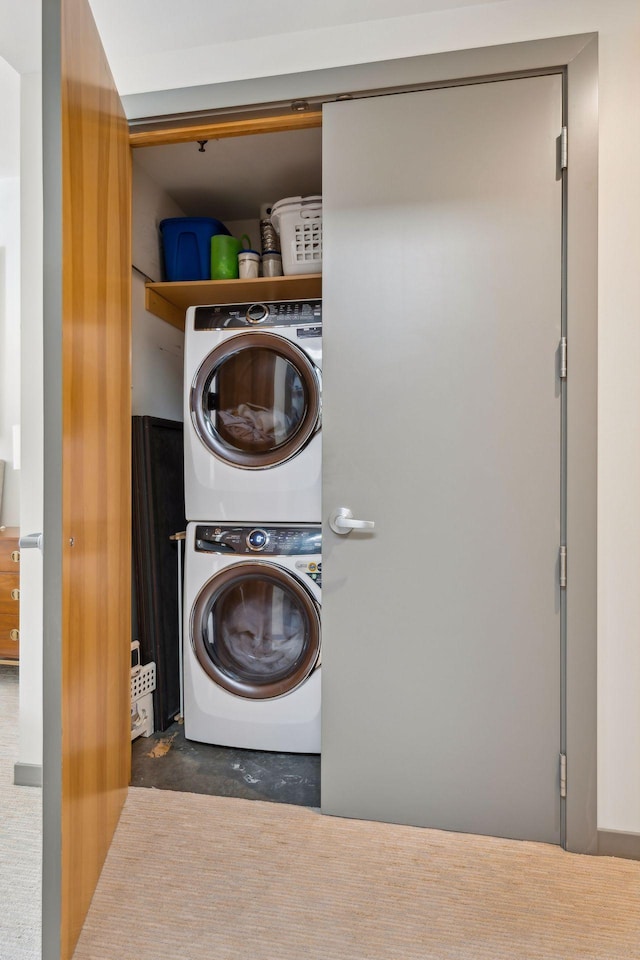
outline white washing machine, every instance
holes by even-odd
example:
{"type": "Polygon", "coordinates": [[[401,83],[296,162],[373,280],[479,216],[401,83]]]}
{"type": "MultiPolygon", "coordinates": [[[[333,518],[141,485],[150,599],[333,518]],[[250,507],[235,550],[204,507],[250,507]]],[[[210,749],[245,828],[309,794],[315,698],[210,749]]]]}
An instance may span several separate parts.
{"type": "Polygon", "coordinates": [[[189,523],[186,536],[184,606],[184,719],[186,739],[219,745],[262,750],[304,753],[320,753],[320,675],[321,529],[319,525],[266,525],[189,523]]]}
{"type": "Polygon", "coordinates": [[[220,520],[258,523],[321,522],[321,395],[322,333],[321,300],[231,304],[189,308],[186,317],[185,352],[185,499],[187,521],[215,517],[220,520]]]}

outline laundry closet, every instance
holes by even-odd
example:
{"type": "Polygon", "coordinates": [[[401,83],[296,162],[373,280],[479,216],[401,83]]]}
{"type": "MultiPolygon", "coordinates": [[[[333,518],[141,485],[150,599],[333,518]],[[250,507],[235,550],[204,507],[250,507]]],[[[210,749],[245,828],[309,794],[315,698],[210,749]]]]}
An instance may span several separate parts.
{"type": "Polygon", "coordinates": [[[199,792],[217,792],[216,777],[226,763],[226,779],[239,778],[242,797],[249,780],[259,784],[252,795],[320,805],[318,758],[285,755],[320,753],[321,422],[321,275],[312,263],[293,276],[164,283],[161,224],[169,218],[212,217],[250,248],[261,250],[260,216],[282,197],[322,194],[320,113],[302,112],[269,119],[266,124],[284,128],[276,132],[245,133],[265,121],[242,120],[243,136],[227,136],[228,117],[208,136],[196,134],[187,142],[133,148],[132,299],[132,377],[135,592],[133,634],[141,639],[143,661],[155,661],[155,726],[171,749],[159,760],[148,762],[156,742],[134,742],[133,782],[191,788],[180,767],[186,749],[198,754],[201,774],[190,785],[199,792]],[[226,609],[217,633],[237,632],[234,649],[220,657],[191,625],[191,612],[202,621],[202,634],[213,628],[211,605],[200,595],[217,570],[216,583],[231,575],[221,551],[239,552],[245,577],[216,597],[216,610],[226,609]],[[211,413],[225,395],[233,430],[248,433],[247,411],[272,418],[278,436],[255,435],[238,443],[219,424],[226,411],[211,413]],[[184,657],[179,658],[176,558],[183,545],[168,536],[187,529],[184,567],[184,657]],[[180,425],[185,407],[185,391],[200,397],[185,420],[184,475],[189,526],[180,519],[177,458],[183,453],[180,425]],[[217,321],[210,331],[207,311],[188,311],[195,305],[213,305],[217,321]],[[272,766],[278,783],[288,790],[269,794],[272,766]],[[243,754],[234,748],[273,751],[280,756],[243,754]],[[258,778],[246,773],[247,764],[264,775],[258,778]],[[185,353],[185,313],[188,319],[187,358],[185,353]],[[210,765],[209,783],[201,773],[210,765]]]}
{"type": "MultiPolygon", "coordinates": [[[[558,649],[562,650],[564,590],[562,558],[566,386],[563,373],[563,192],[563,75],[553,71],[546,75],[327,102],[322,115],[322,181],[307,186],[323,195],[322,560],[322,810],[326,812],[560,843],[562,834],[563,683],[558,649]],[[511,603],[499,575],[507,556],[511,603]]],[[[258,207],[277,198],[259,191],[251,223],[248,209],[197,208],[255,236],[258,207]]],[[[188,299],[166,307],[161,284],[146,289],[150,306],[170,320],[180,320],[188,299]]],[[[181,145],[189,168],[224,144],[181,145]]],[[[203,538],[215,539],[216,518],[198,517],[203,538]]],[[[301,299],[309,279],[283,279],[301,299]]],[[[219,282],[185,288],[208,298],[219,282]]],[[[145,218],[155,246],[158,210],[145,218]]],[[[320,131],[294,134],[310,138],[320,151],[320,131]]],[[[237,298],[231,284],[224,299],[251,302],[252,296],[237,298]]],[[[263,155],[256,138],[250,157],[263,155]]]]}

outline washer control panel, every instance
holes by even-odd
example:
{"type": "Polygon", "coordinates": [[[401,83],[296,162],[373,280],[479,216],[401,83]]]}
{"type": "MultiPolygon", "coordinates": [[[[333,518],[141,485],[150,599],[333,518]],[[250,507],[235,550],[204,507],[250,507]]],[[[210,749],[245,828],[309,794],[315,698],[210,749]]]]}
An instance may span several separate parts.
{"type": "Polygon", "coordinates": [[[278,526],[222,525],[197,525],[195,535],[195,548],[197,552],[205,553],[259,555],[270,556],[321,555],[321,525],[278,526]]]}
{"type": "Polygon", "coordinates": [[[312,324],[317,336],[321,336],[322,300],[263,302],[195,307],[194,330],[214,330],[232,328],[257,328],[279,326],[296,326],[302,324],[312,324]]]}

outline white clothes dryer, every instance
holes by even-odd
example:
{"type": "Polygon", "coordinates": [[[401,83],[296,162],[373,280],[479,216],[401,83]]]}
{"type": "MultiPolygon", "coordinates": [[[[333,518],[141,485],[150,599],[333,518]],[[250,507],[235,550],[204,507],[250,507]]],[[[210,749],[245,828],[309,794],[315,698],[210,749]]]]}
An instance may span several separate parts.
{"type": "Polygon", "coordinates": [[[319,525],[240,525],[192,523],[187,525],[185,562],[183,666],[185,738],[223,746],[286,752],[320,753],[320,677],[321,529],[319,525]]]}
{"type": "Polygon", "coordinates": [[[321,522],[321,405],[322,323],[320,300],[233,304],[188,308],[186,319],[185,350],[185,502],[188,522],[214,516],[221,521],[258,523],[321,522]]]}

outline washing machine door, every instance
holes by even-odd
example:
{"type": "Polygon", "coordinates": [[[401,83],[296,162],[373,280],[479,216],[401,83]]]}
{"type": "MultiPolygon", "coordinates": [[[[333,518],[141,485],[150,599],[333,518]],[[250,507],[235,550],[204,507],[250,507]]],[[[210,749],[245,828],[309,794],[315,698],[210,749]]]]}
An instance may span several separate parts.
{"type": "Polygon", "coordinates": [[[255,561],[235,563],[214,576],[202,589],[193,607],[191,619],[191,642],[199,663],[212,680],[232,694],[254,700],[271,699],[290,693],[306,680],[320,661],[320,615],[317,603],[306,586],[287,570],[273,563],[255,561]]]}
{"type": "Polygon", "coordinates": [[[191,416],[197,434],[211,453],[233,466],[249,469],[265,469],[284,463],[302,450],[320,426],[321,400],[320,372],[306,354],[292,342],[278,335],[262,331],[241,333],[230,338],[210,353],[197,372],[191,391],[191,416]]]}

